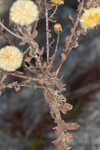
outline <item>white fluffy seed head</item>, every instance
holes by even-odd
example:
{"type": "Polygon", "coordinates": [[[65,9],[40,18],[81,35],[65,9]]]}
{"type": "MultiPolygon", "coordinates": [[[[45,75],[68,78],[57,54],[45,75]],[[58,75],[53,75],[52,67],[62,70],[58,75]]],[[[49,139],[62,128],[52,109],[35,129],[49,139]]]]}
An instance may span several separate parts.
{"type": "Polygon", "coordinates": [[[16,0],[18,1],[14,2],[10,10],[10,14],[9,15],[10,21],[15,23],[16,24],[22,25],[22,26],[24,25],[28,25],[33,23],[34,21],[38,20],[39,16],[39,12],[38,8],[36,4],[30,0],[16,0]]]}
{"type": "Polygon", "coordinates": [[[18,69],[22,64],[23,59],[23,55],[19,49],[17,47],[13,46],[6,46],[0,49],[0,68],[5,71],[10,72],[16,71],[16,69],[18,69]]]}
{"type": "Polygon", "coordinates": [[[86,32],[87,30],[88,29],[93,29],[97,26],[100,25],[100,7],[94,7],[92,8],[92,7],[86,10],[85,11],[82,15],[80,19],[80,23],[82,27],[86,32]]]}

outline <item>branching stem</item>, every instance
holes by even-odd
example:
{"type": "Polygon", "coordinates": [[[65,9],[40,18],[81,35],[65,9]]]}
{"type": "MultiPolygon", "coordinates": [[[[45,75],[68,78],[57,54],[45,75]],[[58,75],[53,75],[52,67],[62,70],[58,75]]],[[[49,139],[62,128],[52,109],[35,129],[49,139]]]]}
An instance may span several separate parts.
{"type": "Polygon", "coordinates": [[[47,3],[46,0],[44,0],[45,4],[45,10],[46,24],[46,42],[47,56],[47,61],[49,65],[49,26],[48,13],[47,3]]]}
{"type": "Polygon", "coordinates": [[[9,29],[1,22],[0,21],[0,26],[12,35],[19,39],[23,40],[23,37],[13,32],[9,29]]]}

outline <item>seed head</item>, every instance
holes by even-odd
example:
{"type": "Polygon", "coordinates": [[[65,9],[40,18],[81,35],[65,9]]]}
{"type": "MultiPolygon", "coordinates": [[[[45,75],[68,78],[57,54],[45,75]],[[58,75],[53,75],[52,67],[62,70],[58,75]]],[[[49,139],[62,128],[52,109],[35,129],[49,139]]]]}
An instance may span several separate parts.
{"type": "Polygon", "coordinates": [[[37,20],[38,20],[39,15],[39,11],[37,5],[33,2],[30,0],[16,0],[18,1],[14,2],[10,10],[10,17],[9,17],[11,22],[15,23],[16,24],[23,25],[21,26],[25,25],[28,25],[32,23],[37,20]]]}
{"type": "Polygon", "coordinates": [[[16,69],[17,69],[21,66],[23,59],[23,55],[17,47],[13,46],[6,46],[0,49],[0,68],[5,71],[9,72],[16,71],[16,69]]]}
{"type": "Polygon", "coordinates": [[[83,14],[80,19],[81,26],[82,26],[84,30],[91,29],[92,29],[97,26],[100,25],[100,7],[96,7],[98,8],[91,8],[86,10],[83,14]]]}

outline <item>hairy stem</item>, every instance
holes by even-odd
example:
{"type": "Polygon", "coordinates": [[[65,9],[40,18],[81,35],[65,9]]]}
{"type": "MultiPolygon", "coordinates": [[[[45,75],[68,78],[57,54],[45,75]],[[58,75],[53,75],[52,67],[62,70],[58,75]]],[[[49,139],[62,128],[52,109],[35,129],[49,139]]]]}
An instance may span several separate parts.
{"type": "Polygon", "coordinates": [[[49,24],[48,15],[48,11],[47,4],[46,0],[44,1],[45,3],[45,10],[46,24],[46,42],[47,56],[47,61],[49,65],[49,26],[48,22],[49,24]]]}

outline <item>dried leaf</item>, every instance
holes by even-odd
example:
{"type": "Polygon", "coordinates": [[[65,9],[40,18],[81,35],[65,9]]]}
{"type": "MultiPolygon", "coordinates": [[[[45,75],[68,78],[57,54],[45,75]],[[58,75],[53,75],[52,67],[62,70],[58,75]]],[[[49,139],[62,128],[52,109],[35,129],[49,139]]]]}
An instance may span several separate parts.
{"type": "Polygon", "coordinates": [[[29,63],[31,60],[31,58],[30,57],[26,57],[25,60],[25,62],[29,63]]]}
{"type": "MultiPolygon", "coordinates": [[[[3,83],[3,80],[4,82],[7,77],[7,74],[4,72],[2,72],[2,77],[0,79],[0,83],[3,83]]],[[[0,73],[1,75],[1,71],[0,73]]]]}
{"type": "Polygon", "coordinates": [[[65,46],[67,47],[68,42],[69,44],[70,36],[68,36],[67,35],[66,40],[65,46]]]}
{"type": "Polygon", "coordinates": [[[72,142],[73,141],[73,137],[72,134],[71,134],[67,132],[65,136],[65,139],[68,144],[72,142]]]}
{"type": "Polygon", "coordinates": [[[21,88],[19,87],[21,86],[18,86],[14,87],[14,90],[17,92],[19,92],[21,88]]]}
{"type": "Polygon", "coordinates": [[[58,89],[60,89],[62,91],[66,90],[65,89],[65,84],[63,84],[60,80],[56,78],[55,81],[55,83],[58,89]]]}
{"type": "Polygon", "coordinates": [[[69,111],[72,110],[72,108],[73,108],[71,104],[67,103],[65,103],[61,109],[61,111],[63,114],[67,114],[65,113],[69,111]]]}
{"type": "Polygon", "coordinates": [[[26,31],[29,33],[31,33],[32,29],[32,25],[28,25],[30,26],[27,26],[26,31]]]}
{"type": "Polygon", "coordinates": [[[63,121],[63,126],[64,130],[70,130],[68,131],[76,130],[80,127],[79,124],[75,123],[67,123],[63,121]]]}
{"type": "Polygon", "coordinates": [[[26,41],[22,41],[18,44],[21,46],[25,45],[26,41]]]}
{"type": "Polygon", "coordinates": [[[36,30],[32,33],[32,37],[33,39],[37,37],[38,35],[38,31],[36,30]]]}
{"type": "Polygon", "coordinates": [[[61,54],[62,61],[65,61],[66,59],[66,54],[64,53],[61,54]]]}
{"type": "Polygon", "coordinates": [[[38,43],[34,40],[33,39],[32,43],[35,49],[39,48],[39,47],[38,43]]]}

